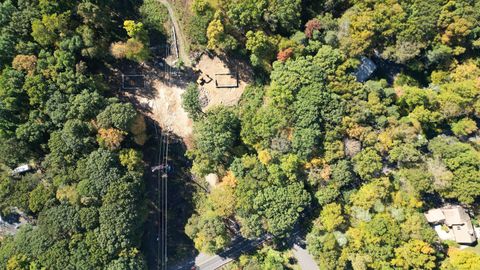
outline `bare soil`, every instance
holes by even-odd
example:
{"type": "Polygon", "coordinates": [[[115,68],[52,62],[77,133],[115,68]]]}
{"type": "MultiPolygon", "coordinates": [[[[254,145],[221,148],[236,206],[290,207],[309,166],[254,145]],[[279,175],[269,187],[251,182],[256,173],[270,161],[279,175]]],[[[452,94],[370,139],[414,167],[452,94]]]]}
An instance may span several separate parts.
{"type": "Polygon", "coordinates": [[[208,102],[204,108],[204,111],[219,105],[230,106],[236,105],[240,99],[246,87],[251,81],[252,73],[249,67],[245,64],[237,60],[230,63],[217,56],[211,57],[204,53],[196,66],[204,75],[209,77],[213,80],[198,88],[202,88],[202,95],[206,95],[208,102]],[[216,76],[216,74],[227,74],[229,73],[238,75],[238,87],[232,88],[218,88],[215,83],[216,79],[221,80],[225,79],[216,76]]]}
{"type": "Polygon", "coordinates": [[[159,61],[151,66],[145,65],[141,73],[145,75],[145,87],[133,90],[124,90],[124,95],[133,103],[137,105],[136,107],[141,109],[144,114],[156,122],[162,129],[167,130],[182,138],[187,147],[191,147],[191,140],[193,129],[193,122],[183,108],[181,96],[190,82],[194,81],[191,73],[178,70],[173,64],[174,60],[170,57],[163,61],[159,61]]]}

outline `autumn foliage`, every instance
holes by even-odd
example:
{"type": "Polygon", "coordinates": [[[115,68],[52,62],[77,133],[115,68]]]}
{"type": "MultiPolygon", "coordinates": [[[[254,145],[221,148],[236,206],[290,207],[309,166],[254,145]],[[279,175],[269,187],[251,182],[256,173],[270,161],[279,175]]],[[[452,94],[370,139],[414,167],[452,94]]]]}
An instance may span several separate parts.
{"type": "Polygon", "coordinates": [[[34,55],[18,55],[13,59],[12,63],[12,67],[17,70],[22,71],[27,71],[28,73],[32,73],[35,69],[37,61],[37,57],[34,55]]]}
{"type": "Polygon", "coordinates": [[[124,139],[124,135],[125,135],[123,131],[113,128],[105,129],[101,128],[98,132],[99,133],[98,140],[99,144],[104,147],[111,150],[118,149],[124,139]]]}
{"type": "Polygon", "coordinates": [[[277,54],[277,60],[284,62],[292,56],[293,56],[293,50],[292,48],[288,48],[281,51],[277,54]]]}
{"type": "Polygon", "coordinates": [[[315,30],[319,30],[321,29],[321,25],[319,20],[315,18],[308,21],[305,26],[305,34],[307,38],[312,38],[315,30]]]}

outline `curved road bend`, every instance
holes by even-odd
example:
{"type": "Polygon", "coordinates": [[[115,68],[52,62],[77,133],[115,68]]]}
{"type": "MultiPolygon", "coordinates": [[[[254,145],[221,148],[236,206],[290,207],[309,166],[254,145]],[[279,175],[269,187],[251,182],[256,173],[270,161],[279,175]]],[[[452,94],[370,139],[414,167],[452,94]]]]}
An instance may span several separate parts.
{"type": "MultiPolygon", "coordinates": [[[[197,256],[193,262],[193,260],[181,263],[169,268],[171,270],[192,270],[194,265],[199,270],[215,270],[231,262],[242,254],[255,249],[265,241],[266,236],[252,240],[241,238],[234,240],[231,247],[225,251],[217,255],[207,255],[202,253],[197,256]]],[[[320,270],[312,255],[310,255],[306,249],[302,248],[303,245],[294,244],[292,250],[298,262],[298,264],[302,270],[320,270]]],[[[297,242],[303,243],[303,240],[297,239],[297,242]]]]}

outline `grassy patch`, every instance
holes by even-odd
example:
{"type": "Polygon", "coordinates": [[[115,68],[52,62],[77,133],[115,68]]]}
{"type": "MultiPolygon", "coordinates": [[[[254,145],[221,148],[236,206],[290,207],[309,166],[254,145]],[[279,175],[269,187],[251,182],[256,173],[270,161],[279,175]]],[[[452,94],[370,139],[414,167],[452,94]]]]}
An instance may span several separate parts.
{"type": "Polygon", "coordinates": [[[464,250],[467,250],[472,251],[478,254],[479,256],[480,254],[480,243],[477,243],[477,245],[473,247],[469,247],[464,250]]]}

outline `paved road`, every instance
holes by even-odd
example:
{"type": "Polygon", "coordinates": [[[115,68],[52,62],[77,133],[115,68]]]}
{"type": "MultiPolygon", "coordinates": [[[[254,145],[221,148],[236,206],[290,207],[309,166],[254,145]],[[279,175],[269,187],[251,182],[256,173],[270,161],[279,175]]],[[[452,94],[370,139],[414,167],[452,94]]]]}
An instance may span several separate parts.
{"type": "MultiPolygon", "coordinates": [[[[232,248],[228,250],[221,254],[217,255],[210,256],[205,254],[199,254],[195,260],[195,264],[199,270],[213,270],[217,269],[222,266],[229,263],[235,259],[233,258],[238,258],[241,254],[254,249],[264,241],[263,239],[257,239],[255,240],[243,240],[243,242],[238,243],[232,248]]],[[[292,250],[297,260],[299,265],[302,270],[319,270],[318,266],[314,260],[313,256],[309,254],[307,250],[301,247],[300,245],[294,244],[292,250]]]]}
{"type": "Polygon", "coordinates": [[[248,239],[240,238],[236,240],[232,243],[232,247],[221,253],[216,255],[209,255],[201,253],[196,257],[194,261],[185,261],[178,265],[169,267],[170,270],[190,270],[194,264],[199,270],[213,270],[217,269],[222,266],[231,262],[242,254],[246,252],[250,251],[254,249],[264,241],[266,237],[252,240],[248,239]]]}
{"type": "MultiPolygon", "coordinates": [[[[240,238],[234,241],[229,249],[217,255],[209,255],[201,253],[194,259],[182,262],[169,268],[171,270],[190,270],[194,266],[196,266],[198,270],[214,270],[233,261],[242,254],[255,249],[266,240],[267,236],[252,240],[240,238]]],[[[302,270],[319,270],[318,266],[314,260],[313,256],[309,254],[307,250],[303,248],[305,242],[299,238],[295,241],[300,244],[294,244],[292,250],[297,260],[299,265],[302,270]]]]}
{"type": "Polygon", "coordinates": [[[229,263],[240,256],[241,254],[254,249],[264,241],[264,239],[260,239],[250,240],[244,239],[233,247],[226,251],[218,255],[212,256],[206,258],[202,258],[202,256],[198,256],[196,260],[196,265],[199,270],[213,270],[217,269],[222,266],[229,263]]]}
{"type": "Polygon", "coordinates": [[[187,49],[185,45],[185,41],[183,33],[181,28],[180,27],[174,11],[169,1],[165,0],[159,0],[162,4],[166,6],[167,9],[175,31],[177,43],[176,44],[178,47],[179,57],[183,62],[185,66],[191,66],[191,63],[187,49]]]}
{"type": "Polygon", "coordinates": [[[302,270],[319,270],[318,266],[314,260],[313,255],[309,254],[307,250],[296,244],[295,243],[292,249],[292,250],[297,260],[299,265],[302,270]]]}

